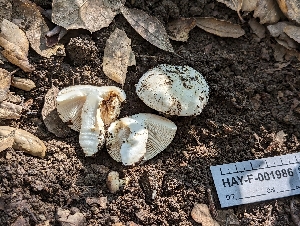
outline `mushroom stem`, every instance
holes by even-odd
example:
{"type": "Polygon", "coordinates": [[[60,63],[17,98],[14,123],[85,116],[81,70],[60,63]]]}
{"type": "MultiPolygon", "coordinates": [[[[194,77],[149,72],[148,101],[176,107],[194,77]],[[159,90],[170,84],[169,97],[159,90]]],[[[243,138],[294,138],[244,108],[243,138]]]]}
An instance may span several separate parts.
{"type": "Polygon", "coordinates": [[[79,138],[79,142],[86,156],[90,156],[97,152],[98,144],[103,145],[104,141],[104,134],[103,127],[104,129],[104,124],[101,118],[100,110],[99,106],[103,100],[98,94],[97,92],[91,92],[87,97],[82,109],[81,118],[82,122],[80,132],[79,138]]]}

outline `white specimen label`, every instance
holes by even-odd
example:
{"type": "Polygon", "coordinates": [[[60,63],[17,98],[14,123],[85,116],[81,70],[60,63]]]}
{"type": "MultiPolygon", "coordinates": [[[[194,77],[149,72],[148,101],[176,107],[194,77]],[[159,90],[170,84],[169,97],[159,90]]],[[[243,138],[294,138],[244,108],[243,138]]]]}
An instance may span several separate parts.
{"type": "Polygon", "coordinates": [[[233,163],[214,166],[210,167],[213,178],[220,202],[222,208],[232,206],[250,203],[300,194],[300,153],[294,153],[285,155],[259,159],[233,163]]]}

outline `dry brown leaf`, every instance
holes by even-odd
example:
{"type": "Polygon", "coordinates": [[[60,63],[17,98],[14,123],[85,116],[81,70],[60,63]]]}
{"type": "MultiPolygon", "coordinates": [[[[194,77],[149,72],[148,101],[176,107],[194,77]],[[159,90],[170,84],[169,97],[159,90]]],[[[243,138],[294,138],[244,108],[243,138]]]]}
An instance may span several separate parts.
{"type": "Polygon", "coordinates": [[[104,51],[103,64],[103,70],[106,76],[115,81],[123,85],[124,85],[126,77],[127,69],[128,66],[133,65],[131,64],[135,62],[129,62],[135,58],[131,48],[131,41],[123,30],[116,28],[114,32],[110,36],[106,43],[104,51]]]}
{"type": "Polygon", "coordinates": [[[282,34],[277,38],[274,39],[281,45],[290,50],[295,49],[296,49],[298,45],[297,42],[296,42],[291,38],[284,33],[282,34]]]}
{"type": "Polygon", "coordinates": [[[300,23],[300,4],[299,0],[277,0],[279,6],[281,10],[288,19],[296,21],[299,25],[300,23]]]}
{"type": "Polygon", "coordinates": [[[33,66],[29,64],[27,56],[28,54],[29,47],[29,43],[25,34],[19,27],[9,21],[5,19],[3,19],[1,26],[0,42],[0,46],[1,46],[5,49],[0,53],[4,54],[2,55],[7,58],[11,63],[16,65],[26,72],[30,72],[34,70],[33,66]]]}
{"type": "Polygon", "coordinates": [[[15,149],[23,151],[34,156],[42,157],[43,158],[45,156],[46,148],[44,144],[39,138],[28,132],[24,130],[11,127],[7,126],[0,126],[0,138],[9,136],[9,134],[14,133],[14,141],[12,147],[15,149]]]}
{"type": "Polygon", "coordinates": [[[244,21],[241,16],[240,14],[240,10],[242,9],[243,0],[217,0],[217,1],[222,3],[226,5],[228,7],[237,12],[238,15],[241,20],[241,21],[245,22],[244,21]]]}
{"type": "Polygon", "coordinates": [[[166,31],[164,27],[161,23],[156,17],[148,15],[148,14],[141,10],[135,9],[130,9],[122,6],[121,11],[123,15],[130,24],[141,36],[152,44],[163,50],[171,52],[174,52],[173,48],[170,42],[166,31]]]}
{"type": "Polygon", "coordinates": [[[6,99],[7,99],[9,93],[9,89],[11,84],[11,76],[9,72],[4,69],[1,69],[0,67],[0,102],[1,102],[6,99]]]}
{"type": "Polygon", "coordinates": [[[276,61],[279,61],[290,60],[295,57],[296,58],[300,61],[300,52],[299,52],[296,50],[292,49],[290,50],[284,47],[284,46],[277,43],[276,45],[272,45],[272,47],[274,51],[274,57],[276,61]]]}
{"type": "Polygon", "coordinates": [[[13,93],[9,92],[8,96],[6,100],[7,101],[12,103],[19,104],[22,102],[22,98],[18,95],[14,95],[13,93]]]}
{"type": "Polygon", "coordinates": [[[108,26],[119,12],[119,8],[123,6],[124,2],[122,1],[118,1],[117,4],[111,4],[106,0],[80,0],[76,1],[62,0],[53,0],[52,7],[52,22],[67,29],[76,29],[83,28],[88,30],[94,32],[108,26]]]}
{"type": "Polygon", "coordinates": [[[39,10],[36,4],[28,0],[14,0],[13,5],[14,3],[14,9],[13,7],[14,12],[13,17],[15,21],[20,21],[20,25],[22,23],[27,37],[30,43],[32,48],[40,55],[48,58],[53,55],[57,55],[61,56],[65,54],[64,46],[62,44],[58,44],[50,48],[46,46],[46,38],[45,36],[49,30],[49,28],[39,10]]]}
{"type": "Polygon", "coordinates": [[[29,91],[36,87],[34,82],[32,80],[18,77],[13,77],[11,83],[11,85],[17,88],[27,91],[29,91]]]}
{"type": "Polygon", "coordinates": [[[260,19],[260,23],[262,24],[269,23],[275,23],[279,21],[281,12],[276,0],[259,0],[257,3],[255,11],[253,16],[256,18],[258,17],[260,19]]]}
{"type": "Polygon", "coordinates": [[[288,36],[297,42],[300,43],[300,27],[298,27],[293,25],[289,25],[287,26],[282,30],[288,35],[288,36]]]}
{"type": "Polygon", "coordinates": [[[289,22],[279,22],[277,23],[272,25],[268,25],[267,28],[269,31],[272,37],[277,37],[283,33],[284,32],[284,28],[290,24],[289,22]]]}
{"type": "Polygon", "coordinates": [[[2,136],[0,136],[0,152],[8,148],[13,146],[15,133],[15,130],[12,130],[11,132],[6,135],[2,136]]]}
{"type": "Polygon", "coordinates": [[[196,22],[195,18],[180,18],[168,23],[169,38],[176,41],[180,41],[185,42],[188,40],[189,36],[189,32],[196,26],[196,22]]]}
{"type": "Polygon", "coordinates": [[[196,18],[196,25],[202,29],[210,33],[217,35],[221,37],[229,37],[236,38],[240,37],[245,34],[245,31],[239,26],[241,25],[231,23],[231,22],[220,20],[213,18],[196,18]]]}
{"type": "Polygon", "coordinates": [[[265,26],[262,25],[255,20],[257,19],[251,18],[248,23],[249,23],[250,26],[253,31],[257,36],[258,37],[261,39],[265,37],[265,26]]]}
{"type": "Polygon", "coordinates": [[[11,20],[12,9],[12,5],[10,1],[8,0],[0,0],[0,23],[1,23],[3,19],[11,20]]]}
{"type": "Polygon", "coordinates": [[[285,47],[290,50],[292,49],[296,49],[298,44],[297,43],[296,41],[295,41],[291,38],[285,33],[284,32],[285,27],[286,27],[291,23],[287,22],[279,22],[273,25],[268,25],[267,28],[272,36],[276,38],[274,39],[281,45],[285,47]]]}
{"type": "Polygon", "coordinates": [[[22,111],[22,107],[19,105],[14,104],[6,101],[4,101],[0,103],[0,119],[19,119],[21,116],[22,111]]]}
{"type": "Polygon", "coordinates": [[[242,7],[242,11],[245,11],[250,12],[255,10],[258,0],[243,0],[242,7]]]}
{"type": "Polygon", "coordinates": [[[48,130],[50,132],[54,134],[58,137],[66,137],[71,131],[71,130],[65,123],[64,124],[60,118],[56,109],[57,104],[56,102],[56,98],[59,91],[59,89],[53,86],[51,89],[49,89],[45,96],[45,100],[44,105],[42,111],[42,116],[44,123],[48,130]]]}

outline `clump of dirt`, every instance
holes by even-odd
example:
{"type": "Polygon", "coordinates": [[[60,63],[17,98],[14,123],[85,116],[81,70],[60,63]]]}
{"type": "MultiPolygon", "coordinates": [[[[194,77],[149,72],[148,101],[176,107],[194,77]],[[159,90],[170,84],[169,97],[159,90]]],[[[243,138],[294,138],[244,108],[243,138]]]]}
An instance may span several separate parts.
{"type": "Polygon", "coordinates": [[[94,61],[98,59],[98,50],[96,46],[94,41],[92,40],[90,36],[82,36],[71,38],[66,48],[67,53],[74,65],[83,65],[87,64],[91,61],[94,61]]]}
{"type": "MultiPolygon", "coordinates": [[[[269,36],[258,42],[247,24],[241,24],[247,34],[237,39],[217,37],[198,28],[193,29],[187,42],[171,42],[178,56],[161,50],[142,39],[121,15],[117,15],[109,27],[88,35],[80,30],[75,38],[65,37],[63,42],[67,45],[67,57],[42,58],[30,50],[28,59],[37,69],[29,75],[19,70],[15,76],[31,78],[38,87],[28,93],[11,87],[13,92],[23,97],[27,107],[19,120],[10,120],[0,121],[0,125],[7,125],[24,129],[42,139],[47,147],[46,157],[42,159],[27,155],[20,151],[9,149],[0,153],[0,225],[10,225],[21,221],[25,225],[65,225],[62,219],[67,216],[77,219],[87,225],[111,225],[119,223],[123,225],[197,225],[190,214],[195,203],[211,204],[206,190],[211,189],[216,211],[221,209],[217,197],[209,167],[214,165],[299,152],[300,124],[299,104],[300,100],[300,87],[299,62],[293,58],[284,67],[274,59],[272,45],[275,41],[269,36]],[[111,159],[104,147],[93,157],[85,157],[78,143],[78,133],[73,131],[65,138],[59,138],[49,132],[43,123],[41,113],[43,107],[45,94],[53,85],[60,88],[78,84],[105,85],[119,85],[106,77],[102,70],[102,59],[106,40],[115,28],[124,29],[127,35],[132,41],[132,48],[136,56],[136,66],[129,67],[126,80],[123,88],[127,96],[126,102],[122,106],[121,117],[143,112],[160,114],[145,105],[136,95],[135,86],[142,74],[159,64],[188,65],[203,74],[210,87],[210,101],[198,117],[169,117],[178,127],[175,138],[168,148],[154,158],[141,165],[125,167],[111,159]],[[129,184],[115,194],[109,193],[105,182],[108,172],[113,170],[118,171],[121,177],[130,177],[129,184]],[[279,130],[285,133],[285,140],[278,146],[275,139],[279,130]]],[[[202,16],[213,16],[239,24],[239,19],[235,12],[214,1],[190,1],[186,0],[154,1],[135,0],[126,2],[126,6],[139,8],[159,18],[165,24],[174,18],[197,15],[202,16]]],[[[241,225],[293,225],[290,213],[290,197],[234,207],[231,208],[241,225]]],[[[51,1],[34,1],[42,7],[49,7],[51,1]]],[[[7,63],[3,67],[12,72],[15,67],[7,63]]],[[[250,15],[244,19],[250,19],[250,15]]]]}

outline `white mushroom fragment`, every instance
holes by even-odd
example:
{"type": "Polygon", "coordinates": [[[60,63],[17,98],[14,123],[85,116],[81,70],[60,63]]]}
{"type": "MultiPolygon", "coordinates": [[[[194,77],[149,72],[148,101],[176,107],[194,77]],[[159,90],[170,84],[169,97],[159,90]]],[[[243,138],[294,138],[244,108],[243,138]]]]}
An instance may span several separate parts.
{"type": "Polygon", "coordinates": [[[108,129],[108,135],[106,144],[108,152],[113,159],[126,165],[132,165],[142,160],[145,161],[151,159],[166,148],[170,144],[174,137],[177,129],[176,125],[171,121],[163,117],[147,113],[141,113],[128,117],[126,117],[112,123],[108,129]]]}
{"type": "Polygon", "coordinates": [[[123,179],[119,179],[119,173],[115,171],[112,171],[108,174],[106,183],[108,188],[111,193],[115,193],[122,187],[128,184],[129,180],[129,178],[127,177],[123,179]]]}
{"type": "Polygon", "coordinates": [[[67,122],[72,129],[80,132],[79,138],[79,142],[86,156],[90,156],[98,151],[98,145],[103,146],[105,139],[104,125],[108,125],[117,118],[120,112],[120,105],[126,98],[125,92],[120,88],[113,86],[105,86],[99,87],[88,85],[78,85],[65,88],[58,93],[57,100],[57,110],[61,119],[65,122],[67,122]]]}
{"type": "Polygon", "coordinates": [[[172,115],[184,116],[199,115],[208,101],[209,95],[209,87],[203,76],[199,72],[188,66],[176,66],[161,64],[145,73],[140,79],[136,87],[136,91],[138,96],[145,104],[154,109],[161,112],[172,115]]]}

